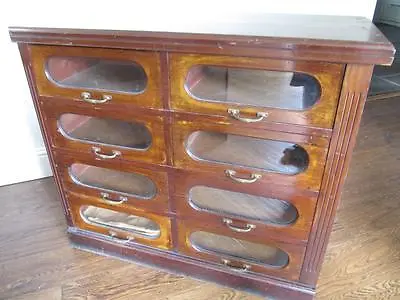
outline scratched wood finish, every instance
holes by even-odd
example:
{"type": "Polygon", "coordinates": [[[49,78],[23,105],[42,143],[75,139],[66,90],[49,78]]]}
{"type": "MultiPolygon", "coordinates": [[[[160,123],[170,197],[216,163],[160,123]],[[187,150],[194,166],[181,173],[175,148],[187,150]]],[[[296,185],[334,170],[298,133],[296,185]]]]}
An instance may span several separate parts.
{"type": "Polygon", "coordinates": [[[150,32],[132,31],[65,29],[11,27],[9,30],[12,41],[23,43],[62,45],[73,46],[139,49],[157,51],[170,51],[174,52],[211,54],[288,59],[350,63],[361,63],[384,64],[390,65],[393,60],[395,49],[379,30],[366,18],[355,17],[282,15],[266,15],[257,20],[251,19],[238,25],[233,22],[223,29],[220,22],[211,27],[209,21],[204,24],[207,28],[188,28],[184,23],[183,32],[150,32]],[[189,29],[198,29],[200,33],[184,32],[189,29]],[[257,29],[253,35],[248,35],[253,29],[257,29]]]}
{"type": "Polygon", "coordinates": [[[50,164],[55,180],[57,187],[62,203],[65,217],[69,226],[73,225],[72,224],[70,210],[68,202],[64,193],[64,188],[60,177],[56,170],[56,162],[53,154],[51,150],[51,139],[39,101],[39,97],[36,85],[36,79],[33,72],[29,50],[28,45],[24,44],[18,44],[18,46],[23,64],[29,87],[35,110],[38,120],[39,125],[44,141],[50,164]]]}
{"type": "MultiPolygon", "coordinates": [[[[264,298],[205,281],[199,281],[187,276],[172,274],[158,269],[72,249],[66,236],[62,205],[53,178],[0,187],[0,201],[2,205],[0,212],[0,267],[2,271],[0,277],[0,299],[26,300],[43,299],[98,298],[181,300],[187,299],[206,300],[212,299],[251,300],[260,300],[264,298]]],[[[399,226],[398,217],[400,213],[398,186],[400,178],[399,168],[400,126],[397,115],[400,108],[400,98],[392,98],[386,100],[367,102],[365,108],[348,177],[345,184],[341,203],[329,242],[317,289],[316,299],[366,299],[397,299],[400,295],[399,226]],[[379,177],[375,170],[380,170],[379,177]]],[[[218,274],[220,279],[229,280],[233,275],[214,271],[209,274],[218,274]]],[[[302,299],[292,294],[281,299],[302,299]]],[[[198,266],[195,273],[201,273],[198,266]]],[[[248,280],[247,287],[252,286],[248,280]]]]}
{"type": "Polygon", "coordinates": [[[339,203],[342,190],[349,166],[352,151],[354,147],[365,102],[373,69],[372,65],[348,65],[341,94],[340,106],[338,109],[335,126],[324,175],[318,200],[317,208],[307,250],[305,261],[303,266],[301,278],[302,282],[315,286],[323,260],[324,253],[327,245],[337,207],[339,203]]]}
{"type": "Polygon", "coordinates": [[[211,222],[205,224],[201,222],[197,222],[193,220],[189,221],[178,220],[178,227],[179,243],[178,250],[179,252],[193,257],[197,257],[203,260],[222,265],[224,267],[231,268],[222,264],[222,259],[229,259],[229,257],[220,253],[216,253],[205,251],[198,251],[199,246],[193,247],[189,236],[194,232],[207,232],[217,234],[235,239],[247,241],[264,245],[281,249],[289,255],[289,262],[284,268],[270,268],[256,264],[258,263],[252,263],[244,257],[232,259],[233,262],[238,264],[239,268],[244,264],[249,264],[251,267],[250,272],[259,273],[281,278],[285,278],[291,280],[298,280],[300,273],[305,250],[304,246],[298,245],[275,242],[264,238],[262,241],[256,238],[243,234],[234,233],[225,227],[217,227],[211,222]]]}
{"type": "MultiPolygon", "coordinates": [[[[262,191],[261,183],[277,186],[273,193],[287,190],[282,195],[293,193],[308,194],[313,200],[318,194],[318,201],[310,213],[310,218],[316,206],[310,238],[306,245],[303,240],[279,241],[272,238],[262,240],[265,244],[274,243],[290,254],[290,264],[279,272],[260,270],[259,276],[252,272],[239,273],[220,264],[221,254],[202,257],[194,250],[189,257],[169,251],[162,251],[121,240],[128,237],[120,231],[115,238],[103,227],[79,223],[80,228],[69,226],[70,239],[82,247],[87,247],[155,263],[155,264],[244,289],[248,289],[283,299],[311,299],[328,239],[355,138],[373,63],[390,63],[393,58],[393,46],[384,39],[369,39],[363,42],[322,39],[303,39],[299,37],[264,37],[253,43],[251,37],[213,36],[207,35],[167,34],[158,38],[159,33],[115,32],[110,41],[111,32],[98,31],[89,35],[90,31],[65,31],[61,30],[23,29],[13,28],[10,32],[13,39],[20,42],[20,49],[35,105],[45,137],[53,167],[59,163],[54,153],[71,151],[93,156],[90,145],[66,139],[56,130],[58,115],[68,112],[102,118],[113,117],[126,121],[136,118],[146,125],[153,138],[151,157],[120,147],[123,157],[140,167],[150,163],[149,170],[155,171],[158,167],[168,173],[168,195],[171,199],[175,189],[170,180],[177,167],[190,172],[213,173],[218,177],[224,177],[223,157],[218,163],[207,163],[189,159],[185,147],[186,139],[192,131],[203,130],[296,143],[308,152],[310,164],[300,175],[277,174],[270,172],[262,172],[263,179],[253,185],[255,191],[262,191]],[[281,119],[249,126],[238,126],[237,122],[227,118],[221,114],[205,111],[200,114],[174,111],[174,98],[172,94],[174,77],[170,75],[170,52],[197,54],[208,58],[210,54],[237,61],[246,56],[247,69],[251,65],[256,68],[254,61],[259,62],[261,69],[269,67],[260,62],[267,61],[269,66],[277,70],[296,70],[281,62],[293,62],[299,66],[310,66],[316,61],[325,66],[330,62],[337,66],[340,74],[330,70],[332,82],[321,82],[323,76],[318,78],[323,86],[333,87],[333,93],[323,94],[321,102],[315,106],[324,105],[327,95],[336,99],[325,113],[297,118],[294,114],[289,121],[281,119]],[[110,51],[117,61],[119,56],[113,54],[133,50],[152,50],[157,60],[156,65],[159,78],[154,78],[157,84],[159,106],[147,106],[141,103],[131,104],[126,101],[109,102],[103,106],[71,100],[71,94],[40,96],[35,69],[35,58],[29,54],[30,47],[41,47],[31,44],[64,45],[68,42],[67,51],[92,51],[106,57],[110,51]],[[346,67],[343,85],[341,89],[344,63],[346,67]],[[341,95],[337,112],[336,107],[340,88],[341,95]],[[326,116],[329,126],[320,123],[326,116]],[[105,48],[126,48],[123,50],[113,50],[105,48]],[[355,62],[363,65],[350,65],[355,62]]],[[[179,227],[175,218],[176,204],[170,200],[168,212],[153,213],[130,207],[124,208],[112,206],[114,210],[133,212],[164,224],[162,238],[150,241],[138,240],[144,245],[188,251],[189,246],[182,237],[184,230],[180,229],[183,222],[188,228],[219,233],[223,236],[236,238],[243,237],[243,241],[261,242],[259,236],[246,235],[242,232],[233,234],[231,228],[211,222],[205,223],[196,219],[179,218],[179,227]]],[[[94,197],[68,192],[68,199],[61,193],[68,224],[72,226],[71,213],[75,222],[79,221],[78,203],[90,203],[102,207],[110,207],[94,197]]],[[[234,160],[229,167],[233,166],[238,176],[249,176],[261,167],[246,164],[239,168],[234,160]]],[[[59,190],[67,192],[59,173],[54,169],[59,190]]],[[[115,149],[99,144],[106,155],[115,149]]],[[[322,69],[308,67],[311,74],[320,74],[322,69]]],[[[114,159],[114,164],[125,163],[125,159],[114,159]]],[[[82,121],[79,117],[73,120],[82,121]]]]}
{"type": "MultiPolygon", "coordinates": [[[[249,129],[240,127],[232,127],[228,126],[223,123],[207,122],[201,122],[201,117],[196,115],[192,116],[191,118],[175,115],[173,129],[174,165],[179,168],[208,171],[216,174],[224,178],[226,169],[237,171],[237,176],[246,178],[252,176],[252,174],[262,174],[262,176],[256,183],[272,184],[276,182],[288,186],[293,185],[297,188],[318,191],[321,181],[322,174],[324,169],[327,150],[329,140],[321,137],[316,137],[264,130],[249,129]],[[276,173],[265,171],[259,168],[244,167],[234,163],[229,164],[217,163],[204,160],[200,157],[187,154],[191,147],[187,148],[189,136],[193,133],[198,131],[202,131],[226,134],[226,133],[280,141],[289,141],[297,144],[301,147],[308,153],[309,163],[307,168],[303,171],[295,175],[291,175],[276,173]]],[[[238,152],[232,147],[229,151],[230,156],[242,156],[250,160],[255,157],[251,154],[244,152],[238,152]]],[[[200,146],[206,148],[215,146],[204,143],[200,146]]],[[[263,153],[262,160],[269,156],[267,153],[263,153]]]]}
{"type": "Polygon", "coordinates": [[[171,248],[171,223],[169,217],[154,214],[137,210],[129,206],[124,207],[107,205],[93,197],[77,194],[73,192],[68,192],[67,196],[70,203],[73,222],[76,227],[86,230],[97,232],[106,236],[113,240],[117,243],[121,243],[125,244],[127,239],[132,238],[128,231],[115,228],[109,228],[91,223],[85,222],[82,217],[81,208],[84,206],[90,206],[103,208],[136,216],[147,218],[160,226],[160,236],[154,239],[147,238],[135,235],[131,243],[140,243],[156,247],[163,249],[167,249],[171,248]],[[110,237],[110,230],[117,233],[117,237],[110,237]]]}
{"type": "MultiPolygon", "coordinates": [[[[227,112],[228,108],[240,109],[242,115],[249,117],[254,118],[257,112],[268,112],[268,117],[260,124],[272,122],[288,123],[314,127],[331,128],[334,120],[343,71],[343,65],[338,64],[298,62],[279,60],[258,59],[242,57],[238,58],[226,56],[211,56],[188,54],[170,54],[171,74],[171,107],[177,111],[181,111],[203,113],[214,115],[223,115],[228,119],[230,118],[227,112]],[[311,75],[317,79],[321,87],[321,97],[317,103],[310,108],[303,111],[288,110],[271,107],[252,107],[248,105],[240,105],[232,103],[226,103],[211,101],[199,101],[189,94],[185,87],[188,74],[191,68],[199,65],[204,65],[263,70],[268,70],[292,72],[299,72],[311,75]]],[[[241,121],[235,121],[236,126],[247,127],[241,121]]]]}
{"type": "MultiPolygon", "coordinates": [[[[246,223],[256,225],[256,228],[247,234],[261,237],[265,237],[297,243],[306,241],[312,224],[317,194],[310,191],[290,190],[290,188],[276,184],[267,186],[267,189],[264,185],[259,189],[255,189],[253,185],[249,186],[233,183],[228,178],[223,178],[204,172],[190,172],[183,170],[177,170],[173,172],[173,196],[171,200],[178,216],[183,219],[196,219],[204,223],[211,222],[218,226],[227,226],[223,222],[223,218],[228,218],[234,221],[233,225],[239,227],[246,227],[246,223]],[[222,190],[238,192],[244,195],[252,195],[263,196],[269,198],[282,200],[292,204],[297,211],[298,216],[295,222],[286,226],[262,223],[258,220],[250,220],[245,217],[247,210],[251,212],[263,207],[246,207],[242,201],[237,201],[236,205],[238,212],[233,216],[216,211],[204,210],[198,208],[189,202],[191,188],[196,186],[216,188],[222,190]]],[[[223,205],[223,199],[218,199],[219,206],[223,205]]]]}
{"type": "MultiPolygon", "coordinates": [[[[90,92],[95,99],[99,99],[105,94],[114,97],[108,102],[131,104],[152,108],[162,108],[160,85],[160,60],[158,52],[151,52],[89,48],[69,47],[59,47],[39,45],[30,45],[28,49],[33,63],[33,71],[36,77],[36,83],[39,95],[51,97],[65,97],[77,102],[82,102],[81,95],[82,92],[90,92]],[[75,88],[71,86],[61,86],[49,78],[50,74],[46,69],[48,59],[52,57],[60,57],[85,58],[136,63],[143,67],[147,77],[147,83],[144,92],[136,95],[129,94],[123,91],[112,91],[108,90],[100,91],[93,88],[75,88]]],[[[113,77],[113,74],[108,75],[113,77]]],[[[108,103],[103,103],[107,106],[108,103]]]]}
{"type": "MultiPolygon", "coordinates": [[[[114,151],[118,151],[122,154],[113,160],[140,160],[160,164],[166,164],[165,141],[163,136],[164,130],[164,123],[162,115],[142,114],[140,110],[131,110],[115,109],[111,112],[105,107],[99,107],[99,109],[87,109],[87,106],[61,103],[57,105],[54,101],[50,103],[43,100],[42,105],[43,114],[46,119],[46,124],[51,140],[51,145],[58,149],[67,149],[87,153],[92,153],[94,159],[96,156],[93,151],[93,147],[97,147],[101,149],[101,153],[111,155],[114,151]],[[104,144],[94,141],[86,141],[69,138],[59,127],[59,118],[64,114],[72,114],[107,119],[112,119],[120,121],[131,122],[135,122],[145,125],[151,136],[151,143],[149,148],[144,150],[118,146],[110,144],[104,144]]],[[[100,135],[105,132],[99,131],[100,135]]],[[[123,142],[125,137],[121,136],[123,142]]],[[[90,132],[90,134],[95,134],[95,132],[90,132]]],[[[95,127],[92,131],[96,131],[95,127]]]]}
{"type": "MultiPolygon", "coordinates": [[[[117,205],[123,208],[130,206],[142,211],[167,213],[169,205],[168,196],[167,174],[164,170],[139,167],[126,162],[120,161],[116,166],[114,161],[106,160],[102,160],[94,159],[91,154],[63,152],[57,151],[54,154],[57,161],[57,171],[62,179],[63,184],[67,189],[83,195],[88,195],[96,198],[100,202],[102,202],[101,195],[102,192],[109,194],[109,198],[117,202],[122,196],[127,198],[127,202],[117,205]],[[101,184],[95,185],[100,188],[90,187],[84,184],[78,184],[71,177],[71,173],[70,169],[73,164],[83,164],[88,166],[92,166],[134,174],[138,174],[146,177],[154,183],[155,189],[155,193],[153,197],[149,199],[145,199],[124,193],[117,190],[103,189],[101,184]]],[[[125,186],[136,184],[127,178],[124,183],[125,186]]],[[[106,182],[114,179],[112,178],[100,178],[99,183],[103,180],[106,182]]],[[[123,180],[123,178],[119,177],[119,180],[123,180]]],[[[140,189],[139,185],[137,188],[140,189]]]]}

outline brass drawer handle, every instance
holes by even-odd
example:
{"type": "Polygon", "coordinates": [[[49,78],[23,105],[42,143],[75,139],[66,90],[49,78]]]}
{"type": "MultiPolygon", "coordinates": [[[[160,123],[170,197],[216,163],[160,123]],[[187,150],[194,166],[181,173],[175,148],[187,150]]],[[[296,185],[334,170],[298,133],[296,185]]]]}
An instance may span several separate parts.
{"type": "Polygon", "coordinates": [[[101,149],[97,147],[92,147],[92,149],[94,153],[97,157],[99,157],[103,159],[112,159],[116,158],[116,157],[121,155],[121,152],[119,151],[114,150],[113,149],[112,154],[106,154],[100,153],[101,149]]]}
{"type": "Polygon", "coordinates": [[[230,116],[235,119],[242,122],[248,123],[252,123],[259,122],[268,117],[268,113],[264,112],[257,112],[256,114],[256,118],[245,118],[240,116],[240,111],[239,109],[235,109],[229,108],[227,111],[230,116]]]}
{"type": "Polygon", "coordinates": [[[109,198],[111,196],[107,193],[101,192],[101,197],[104,203],[111,205],[119,205],[124,203],[128,201],[128,198],[123,196],[119,196],[119,199],[121,200],[116,200],[109,198]]]}
{"type": "Polygon", "coordinates": [[[249,224],[245,224],[247,225],[243,228],[237,227],[231,224],[234,222],[232,220],[227,218],[223,218],[223,223],[226,224],[227,227],[236,232],[245,233],[249,232],[257,227],[255,226],[257,225],[249,224]]]}
{"type": "Polygon", "coordinates": [[[120,244],[126,244],[130,242],[135,239],[133,237],[129,237],[126,239],[119,238],[117,233],[113,231],[109,231],[109,234],[113,241],[120,244]]]}
{"type": "Polygon", "coordinates": [[[251,268],[251,266],[247,264],[243,264],[240,266],[233,265],[231,261],[226,259],[222,259],[222,263],[226,266],[234,270],[235,271],[242,272],[246,272],[250,270],[251,268]]]}
{"type": "Polygon", "coordinates": [[[244,178],[236,177],[236,172],[232,170],[225,170],[225,172],[226,176],[235,181],[235,182],[249,184],[249,183],[253,183],[262,178],[262,175],[258,174],[255,173],[251,174],[249,178],[244,178]]]}
{"type": "Polygon", "coordinates": [[[88,92],[82,92],[81,95],[81,99],[86,102],[93,104],[101,104],[106,102],[112,100],[112,96],[108,95],[102,95],[102,99],[93,99],[91,94],[88,92]]]}

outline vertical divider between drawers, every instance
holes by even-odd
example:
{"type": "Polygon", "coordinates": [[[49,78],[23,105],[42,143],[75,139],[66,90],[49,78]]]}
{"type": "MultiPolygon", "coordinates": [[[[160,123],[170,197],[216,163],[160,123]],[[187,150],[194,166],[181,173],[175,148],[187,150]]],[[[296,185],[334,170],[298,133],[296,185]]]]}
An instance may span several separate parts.
{"type": "MultiPolygon", "coordinates": [[[[173,166],[173,154],[172,131],[172,113],[170,110],[170,87],[169,64],[169,57],[167,52],[160,52],[161,93],[162,100],[164,111],[164,134],[166,149],[167,165],[171,167],[173,166]]],[[[172,200],[174,192],[174,187],[172,183],[173,171],[172,167],[167,169],[168,202],[168,206],[170,215],[174,215],[171,219],[171,232],[172,246],[175,251],[178,245],[178,232],[177,223],[175,218],[175,210],[174,203],[172,200]]]]}

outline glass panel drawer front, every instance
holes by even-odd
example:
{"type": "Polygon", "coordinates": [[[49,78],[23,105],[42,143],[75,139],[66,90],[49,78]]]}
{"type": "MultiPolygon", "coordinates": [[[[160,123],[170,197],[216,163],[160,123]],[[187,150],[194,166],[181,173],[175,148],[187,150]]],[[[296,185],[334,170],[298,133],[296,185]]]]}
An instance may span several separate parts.
{"type": "Polygon", "coordinates": [[[70,88],[82,88],[96,90],[111,91],[134,94],[138,94],[143,93],[147,85],[147,76],[143,68],[138,64],[134,62],[128,62],[115,60],[111,60],[99,58],[79,57],[53,56],[48,58],[46,65],[46,73],[49,79],[53,81],[60,86],[70,88]]]}
{"type": "Polygon", "coordinates": [[[60,116],[58,123],[60,127],[69,138],[92,143],[98,143],[130,148],[137,150],[146,150],[151,146],[152,140],[151,134],[144,124],[133,121],[129,122],[107,118],[100,118],[82,115],[68,113],[60,116]]]}
{"type": "Polygon", "coordinates": [[[282,250],[272,246],[264,245],[242,240],[208,232],[198,231],[191,233],[190,240],[192,247],[199,251],[208,252],[219,254],[225,257],[230,257],[234,259],[245,260],[254,263],[268,266],[270,267],[281,268],[286,266],[289,260],[288,254],[282,250]]]}
{"type": "Polygon", "coordinates": [[[117,108],[110,110],[105,107],[98,107],[98,109],[89,109],[73,103],[59,103],[47,101],[43,103],[43,113],[47,121],[46,128],[50,137],[52,146],[57,149],[78,151],[82,153],[90,153],[92,157],[101,160],[131,160],[162,164],[166,163],[166,157],[164,133],[164,116],[159,112],[154,110],[144,114],[142,110],[130,110],[117,108]]]}
{"type": "Polygon", "coordinates": [[[141,174],[124,172],[110,169],[83,164],[75,163],[68,169],[72,180],[78,184],[98,189],[109,192],[113,192],[127,195],[146,200],[150,200],[156,195],[157,191],[155,184],[151,179],[141,174]]]}
{"type": "Polygon", "coordinates": [[[212,172],[218,177],[228,179],[233,183],[251,185],[279,183],[297,189],[304,189],[318,191],[320,186],[326,158],[329,139],[325,137],[290,133],[286,132],[233,126],[220,121],[216,117],[197,115],[176,114],[173,128],[174,166],[185,169],[212,172]]]}
{"type": "Polygon", "coordinates": [[[230,232],[229,230],[216,226],[214,222],[200,222],[194,218],[190,220],[177,219],[178,229],[178,251],[183,254],[213,263],[232,271],[249,272],[253,274],[275,276],[292,280],[298,280],[302,265],[306,244],[287,243],[266,237],[257,237],[241,233],[230,232]]]}
{"type": "Polygon", "coordinates": [[[93,158],[92,154],[55,150],[53,152],[58,165],[57,172],[62,180],[62,183],[65,189],[80,195],[90,196],[97,200],[97,203],[109,205],[113,207],[130,208],[135,208],[144,211],[159,213],[164,213],[168,212],[168,193],[167,174],[163,168],[154,166],[148,169],[147,165],[140,167],[137,162],[133,164],[128,161],[121,161],[106,160],[93,158]]]}
{"type": "Polygon", "coordinates": [[[170,53],[171,77],[171,106],[174,110],[214,115],[225,117],[224,121],[231,124],[257,128],[266,128],[273,123],[277,126],[285,126],[281,123],[326,129],[332,129],[340,92],[340,88],[344,72],[344,66],[339,64],[317,62],[291,61],[284,60],[210,55],[170,53]]]}
{"type": "Polygon", "coordinates": [[[189,201],[192,206],[197,209],[208,211],[212,213],[220,214],[235,217],[239,217],[264,223],[268,223],[276,225],[289,225],[295,223],[298,217],[298,213],[296,208],[288,202],[281,200],[224,190],[203,186],[195,186],[190,189],[189,196],[189,201]]]}
{"type": "Polygon", "coordinates": [[[78,47],[31,45],[29,47],[38,89],[40,95],[50,97],[60,97],[85,103],[100,105],[117,104],[133,104],[145,107],[162,108],[160,85],[161,78],[159,53],[153,52],[126,50],[78,47]]]}
{"type": "Polygon", "coordinates": [[[251,69],[240,69],[240,68],[204,65],[198,65],[191,68],[187,75],[185,83],[185,88],[192,97],[200,101],[206,101],[226,103],[232,103],[240,105],[263,107],[269,107],[293,110],[304,110],[313,106],[321,98],[321,88],[317,79],[309,74],[293,72],[282,72],[251,69]]]}
{"type": "Polygon", "coordinates": [[[186,145],[186,150],[190,155],[199,160],[203,160],[217,163],[230,164],[234,166],[247,167],[291,175],[297,174],[302,172],[308,167],[309,159],[308,155],[304,148],[298,145],[293,143],[269,140],[218,132],[198,131],[193,133],[188,137],[186,145]]]}
{"type": "Polygon", "coordinates": [[[202,224],[212,224],[213,229],[218,227],[228,233],[234,233],[246,239],[250,236],[263,240],[267,238],[292,243],[303,243],[307,241],[314,216],[318,192],[306,190],[295,189],[287,185],[283,185],[278,182],[253,184],[238,184],[219,176],[215,173],[177,169],[172,173],[173,191],[172,198],[174,211],[179,218],[185,220],[196,220],[202,224]]]}
{"type": "Polygon", "coordinates": [[[129,214],[89,205],[90,206],[81,206],[80,213],[84,221],[88,223],[105,227],[109,229],[115,229],[127,231],[131,234],[136,235],[147,238],[154,239],[159,237],[161,233],[160,226],[151,220],[150,219],[129,214]]]}
{"type": "Polygon", "coordinates": [[[78,228],[100,234],[109,241],[126,246],[132,246],[138,244],[147,245],[164,249],[169,249],[171,246],[171,222],[169,218],[163,215],[148,212],[129,206],[113,206],[100,202],[97,198],[86,195],[81,195],[68,190],[67,195],[74,225],[78,228]]]}

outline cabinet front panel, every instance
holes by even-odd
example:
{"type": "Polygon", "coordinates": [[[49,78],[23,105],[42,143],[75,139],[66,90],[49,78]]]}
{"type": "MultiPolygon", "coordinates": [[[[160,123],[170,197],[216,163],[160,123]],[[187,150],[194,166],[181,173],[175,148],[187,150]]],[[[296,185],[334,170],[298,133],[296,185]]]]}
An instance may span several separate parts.
{"type": "Polygon", "coordinates": [[[179,237],[178,244],[178,251],[186,255],[213,262],[220,265],[222,268],[226,268],[240,272],[253,273],[277,276],[291,280],[298,280],[305,249],[304,246],[295,245],[283,243],[278,243],[265,239],[263,241],[255,240],[250,237],[246,238],[243,234],[224,232],[215,229],[214,224],[178,220],[179,237]]]}
{"type": "Polygon", "coordinates": [[[168,217],[145,212],[131,208],[125,207],[119,207],[105,204],[95,198],[76,194],[70,192],[68,195],[74,224],[81,229],[96,232],[104,235],[117,243],[128,245],[138,243],[169,250],[171,246],[171,223],[168,217]]]}
{"type": "Polygon", "coordinates": [[[149,169],[140,167],[127,162],[120,162],[117,164],[111,161],[93,159],[89,154],[75,153],[70,152],[61,154],[58,150],[55,154],[58,167],[56,167],[66,188],[80,194],[96,197],[99,202],[123,208],[131,206],[143,211],[164,212],[168,212],[168,201],[167,174],[158,168],[149,169]]]}
{"type": "Polygon", "coordinates": [[[65,97],[78,102],[88,102],[93,104],[106,105],[110,103],[117,103],[132,104],[154,108],[163,108],[160,93],[160,65],[159,54],[155,52],[120,50],[56,46],[30,45],[30,50],[38,89],[40,96],[48,96],[65,97]]]}
{"type": "Polygon", "coordinates": [[[214,123],[211,117],[208,122],[196,122],[196,117],[189,119],[176,116],[173,126],[174,165],[179,168],[209,171],[219,175],[229,177],[234,183],[250,185],[260,181],[276,182],[280,184],[293,185],[297,188],[318,190],[320,185],[326,158],[328,140],[326,139],[308,136],[263,130],[234,128],[223,123],[214,123]]]}
{"type": "Polygon", "coordinates": [[[44,114],[47,121],[47,127],[51,137],[52,146],[61,149],[68,149],[92,154],[93,158],[104,160],[135,160],[159,164],[163,164],[166,160],[164,134],[164,118],[160,115],[147,115],[134,110],[130,111],[123,111],[115,110],[111,111],[103,110],[88,110],[86,107],[70,105],[52,105],[48,104],[44,106],[44,114]]]}
{"type": "Polygon", "coordinates": [[[177,214],[180,218],[189,220],[194,219],[205,223],[212,222],[216,227],[235,232],[244,232],[246,236],[252,236],[262,239],[266,237],[277,240],[286,241],[293,243],[302,243],[306,242],[310,231],[315,211],[316,201],[318,193],[305,190],[295,190],[283,185],[276,184],[252,186],[239,185],[231,182],[228,178],[221,178],[205,172],[190,172],[183,170],[175,170],[173,174],[174,190],[172,201],[177,214]]]}
{"type": "Polygon", "coordinates": [[[175,110],[220,115],[233,120],[239,126],[250,126],[254,124],[267,124],[273,122],[284,123],[325,128],[332,128],[338,100],[343,73],[343,64],[319,63],[238,57],[218,56],[170,53],[171,71],[171,107],[175,110]]]}

